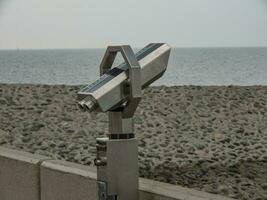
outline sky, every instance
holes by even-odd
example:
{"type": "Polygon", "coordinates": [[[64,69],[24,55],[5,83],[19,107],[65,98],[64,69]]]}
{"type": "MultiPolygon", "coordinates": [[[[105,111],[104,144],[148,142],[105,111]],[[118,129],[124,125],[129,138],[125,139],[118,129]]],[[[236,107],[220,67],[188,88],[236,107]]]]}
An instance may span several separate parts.
{"type": "Polygon", "coordinates": [[[142,47],[151,42],[166,42],[175,47],[189,47],[262,46],[267,46],[267,0],[0,0],[0,49],[34,49],[67,48],[104,48],[108,45],[117,44],[129,44],[135,47],[142,47]]]}

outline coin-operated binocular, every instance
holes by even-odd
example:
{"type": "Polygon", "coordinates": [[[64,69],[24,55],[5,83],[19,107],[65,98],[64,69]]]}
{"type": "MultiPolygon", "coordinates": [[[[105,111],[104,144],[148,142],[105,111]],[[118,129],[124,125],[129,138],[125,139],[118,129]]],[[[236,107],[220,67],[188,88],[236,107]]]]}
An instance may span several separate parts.
{"type": "Polygon", "coordinates": [[[82,110],[92,112],[108,112],[109,116],[109,132],[105,138],[96,138],[97,155],[95,161],[97,168],[97,180],[99,200],[138,200],[138,150],[137,139],[135,139],[133,117],[135,111],[141,99],[141,90],[148,86],[163,75],[167,67],[171,47],[164,43],[151,43],[135,54],[129,45],[115,46],[108,46],[100,66],[100,78],[92,84],[85,87],[78,92],[78,105],[82,110]],[[111,68],[116,56],[119,51],[122,55],[125,61],[121,65],[111,68]]]}

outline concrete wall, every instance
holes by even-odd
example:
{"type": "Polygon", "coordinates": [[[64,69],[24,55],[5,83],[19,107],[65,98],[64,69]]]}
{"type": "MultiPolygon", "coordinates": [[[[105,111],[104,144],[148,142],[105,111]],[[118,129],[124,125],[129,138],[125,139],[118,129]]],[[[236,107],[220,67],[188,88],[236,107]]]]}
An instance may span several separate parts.
{"type": "MultiPolygon", "coordinates": [[[[53,160],[45,157],[12,150],[0,147],[0,200],[97,200],[96,183],[96,169],[90,167],[62,161],[53,160]]],[[[231,200],[229,198],[182,187],[141,178],[139,180],[140,200],[231,200]]]]}
{"type": "Polygon", "coordinates": [[[97,200],[96,183],[96,173],[94,173],[92,168],[80,165],[62,161],[44,161],[41,166],[41,199],[44,200],[93,200],[97,200]]]}
{"type": "Polygon", "coordinates": [[[0,200],[40,200],[40,189],[39,185],[40,179],[40,168],[39,166],[41,162],[48,159],[44,157],[17,151],[12,150],[3,148],[0,147],[0,200]]]}

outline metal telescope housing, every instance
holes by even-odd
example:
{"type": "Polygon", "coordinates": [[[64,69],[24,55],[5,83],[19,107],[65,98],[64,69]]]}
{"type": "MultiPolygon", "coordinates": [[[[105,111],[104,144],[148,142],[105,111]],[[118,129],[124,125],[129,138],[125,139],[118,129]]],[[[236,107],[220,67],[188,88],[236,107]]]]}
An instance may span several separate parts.
{"type": "Polygon", "coordinates": [[[115,46],[108,46],[104,56],[100,65],[100,78],[93,83],[81,89],[78,93],[78,105],[84,111],[108,112],[109,116],[109,132],[105,138],[96,138],[96,144],[97,154],[94,162],[97,167],[97,178],[98,200],[138,200],[139,196],[138,189],[138,142],[135,137],[134,130],[133,116],[142,96],[142,90],[149,85],[162,76],[166,70],[171,49],[166,43],[151,43],[135,54],[129,45],[115,46]],[[122,55],[125,62],[116,67],[111,68],[117,54],[119,51],[122,55]]]}
{"type": "MultiPolygon", "coordinates": [[[[124,84],[129,77],[129,63],[125,62],[114,68],[110,69],[116,56],[117,52],[121,52],[124,58],[128,56],[128,58],[133,60],[131,56],[125,55],[130,51],[127,46],[121,46],[121,48],[114,46],[116,47],[108,47],[106,53],[100,66],[100,73],[101,77],[96,81],[90,85],[83,88],[78,94],[78,103],[81,109],[90,111],[100,111],[105,112],[114,109],[119,106],[129,98],[129,91],[127,91],[129,85],[124,84]]],[[[141,68],[140,77],[137,77],[141,84],[141,88],[143,89],[162,76],[165,71],[167,67],[169,57],[171,48],[167,44],[163,43],[151,43],[138,52],[134,55],[141,68]]]]}

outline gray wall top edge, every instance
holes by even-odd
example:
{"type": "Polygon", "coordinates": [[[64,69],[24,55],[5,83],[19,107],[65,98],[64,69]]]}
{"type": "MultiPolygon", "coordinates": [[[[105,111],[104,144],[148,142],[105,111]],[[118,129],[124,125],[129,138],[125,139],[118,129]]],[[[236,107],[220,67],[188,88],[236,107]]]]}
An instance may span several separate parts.
{"type": "Polygon", "coordinates": [[[58,171],[65,172],[63,173],[73,174],[81,176],[90,178],[91,179],[96,180],[96,169],[92,167],[69,162],[65,161],[57,160],[48,160],[43,162],[42,161],[41,167],[43,167],[58,171]]]}
{"type": "Polygon", "coordinates": [[[3,157],[10,159],[17,160],[19,161],[33,164],[37,164],[43,161],[51,159],[51,158],[35,154],[33,154],[25,152],[12,149],[0,146],[0,156],[3,157]]]}
{"type": "Polygon", "coordinates": [[[234,200],[231,198],[225,197],[220,195],[214,194],[209,193],[179,186],[161,182],[156,181],[142,178],[139,178],[139,189],[142,191],[155,194],[162,196],[171,198],[176,199],[179,197],[179,199],[188,200],[234,200]]]}
{"type": "MultiPolygon", "coordinates": [[[[161,182],[156,181],[142,178],[139,178],[139,190],[145,192],[168,198],[174,199],[193,200],[232,200],[234,199],[218,195],[192,189],[186,188],[179,186],[161,182]]],[[[64,161],[56,160],[50,160],[42,162],[42,167],[48,168],[54,170],[65,173],[71,174],[75,174],[80,176],[87,177],[93,180],[96,180],[96,168],[68,162],[64,161]]]]}

